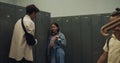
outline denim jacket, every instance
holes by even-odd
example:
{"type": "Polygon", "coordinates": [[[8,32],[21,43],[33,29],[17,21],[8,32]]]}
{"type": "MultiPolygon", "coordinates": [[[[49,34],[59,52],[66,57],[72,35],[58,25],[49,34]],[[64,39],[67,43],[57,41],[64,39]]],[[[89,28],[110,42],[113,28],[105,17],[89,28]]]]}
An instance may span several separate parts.
{"type": "Polygon", "coordinates": [[[50,41],[51,43],[51,35],[49,36],[48,41],[48,56],[50,54],[50,50],[53,49],[62,48],[63,50],[66,45],[66,39],[63,33],[59,32],[58,36],[59,34],[59,39],[56,39],[54,43],[55,43],[54,47],[52,48],[50,48],[50,43],[51,45],[50,41]]]}

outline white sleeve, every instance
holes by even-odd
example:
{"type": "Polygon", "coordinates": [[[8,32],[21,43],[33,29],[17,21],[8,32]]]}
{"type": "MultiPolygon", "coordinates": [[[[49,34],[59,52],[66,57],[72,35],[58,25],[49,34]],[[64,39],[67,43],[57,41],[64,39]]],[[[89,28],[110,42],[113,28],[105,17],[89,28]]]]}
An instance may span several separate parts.
{"type": "Polygon", "coordinates": [[[107,40],[106,40],[105,44],[103,48],[104,51],[107,52],[108,52],[107,40]]]}
{"type": "Polygon", "coordinates": [[[28,33],[30,33],[34,35],[35,30],[35,26],[33,22],[29,21],[24,21],[25,27],[28,33]]]}

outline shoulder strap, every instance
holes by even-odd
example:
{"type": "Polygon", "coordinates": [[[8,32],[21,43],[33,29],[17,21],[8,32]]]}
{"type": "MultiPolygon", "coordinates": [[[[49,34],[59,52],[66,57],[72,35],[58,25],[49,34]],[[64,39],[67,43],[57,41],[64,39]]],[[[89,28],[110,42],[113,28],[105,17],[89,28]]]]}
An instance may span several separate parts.
{"type": "Polygon", "coordinates": [[[107,38],[107,47],[109,51],[109,44],[111,37],[111,36],[107,38]]]}
{"type": "Polygon", "coordinates": [[[23,22],[23,18],[22,16],[21,23],[22,27],[25,33],[29,33],[26,31],[26,29],[23,22]]]}

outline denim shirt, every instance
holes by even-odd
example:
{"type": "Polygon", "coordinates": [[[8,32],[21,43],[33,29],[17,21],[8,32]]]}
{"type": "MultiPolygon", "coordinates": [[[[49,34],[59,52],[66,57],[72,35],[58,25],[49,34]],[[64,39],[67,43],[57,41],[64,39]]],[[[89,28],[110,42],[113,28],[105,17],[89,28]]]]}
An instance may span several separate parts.
{"type": "Polygon", "coordinates": [[[50,48],[51,41],[51,37],[52,37],[50,34],[48,41],[48,56],[50,54],[50,50],[53,49],[62,48],[63,50],[66,45],[66,39],[63,33],[59,32],[58,36],[59,34],[59,39],[56,39],[54,43],[56,44],[52,47],[54,48],[50,48]]]}

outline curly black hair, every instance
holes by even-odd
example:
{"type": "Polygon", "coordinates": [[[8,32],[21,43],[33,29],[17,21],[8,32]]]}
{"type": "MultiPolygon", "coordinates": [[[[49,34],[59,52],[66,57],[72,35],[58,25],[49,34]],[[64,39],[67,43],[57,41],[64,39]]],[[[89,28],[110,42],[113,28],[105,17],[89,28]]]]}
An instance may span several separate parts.
{"type": "Polygon", "coordinates": [[[34,4],[32,4],[27,6],[26,7],[26,14],[30,15],[31,14],[34,12],[36,13],[40,11],[34,4]]]}
{"type": "Polygon", "coordinates": [[[111,17],[112,15],[112,17],[116,16],[120,16],[120,8],[116,8],[116,11],[112,13],[111,17]]]}

